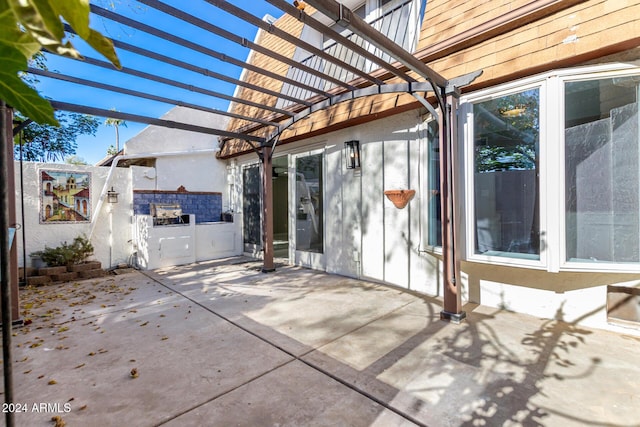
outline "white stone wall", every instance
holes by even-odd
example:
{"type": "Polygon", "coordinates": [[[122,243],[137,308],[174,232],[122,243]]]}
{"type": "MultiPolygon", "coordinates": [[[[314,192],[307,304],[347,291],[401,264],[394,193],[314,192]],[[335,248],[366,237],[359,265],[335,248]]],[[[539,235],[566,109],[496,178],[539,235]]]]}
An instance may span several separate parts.
{"type": "Polygon", "coordinates": [[[55,170],[87,172],[91,173],[91,204],[92,218],[97,218],[94,232],[91,241],[95,249],[93,259],[100,261],[104,269],[127,262],[131,251],[131,232],[132,198],[130,170],[119,168],[115,171],[109,187],[113,186],[115,191],[119,193],[117,204],[103,203],[100,212],[96,212],[98,201],[109,171],[107,167],[82,166],[74,165],[27,162],[23,163],[24,199],[25,218],[22,224],[21,209],[20,176],[20,162],[15,162],[15,171],[17,220],[22,226],[15,236],[18,247],[19,266],[24,266],[23,255],[22,233],[25,232],[26,265],[31,267],[30,253],[44,249],[45,245],[51,247],[59,246],[63,242],[71,243],[74,238],[82,234],[89,236],[91,223],[40,223],[39,217],[40,211],[40,170],[55,170]]]}
{"type": "MultiPolygon", "coordinates": [[[[316,139],[280,146],[276,150],[276,156],[294,154],[319,148],[325,148],[324,202],[325,240],[324,268],[327,272],[383,282],[434,295],[439,295],[440,265],[437,254],[426,252],[426,228],[427,199],[422,195],[426,193],[426,150],[421,145],[421,127],[417,111],[395,116],[388,119],[331,133],[316,139]],[[344,163],[344,141],[360,140],[362,164],[361,170],[347,170],[344,163]],[[416,189],[416,195],[405,209],[397,209],[382,193],[388,189],[416,189]]],[[[251,154],[238,159],[239,166],[257,161],[256,154],[251,154]]],[[[317,266],[316,257],[298,257],[302,265],[317,266]]],[[[295,241],[294,222],[289,225],[290,241],[295,241]]],[[[241,186],[241,168],[238,168],[236,188],[241,186]]],[[[236,194],[235,204],[241,209],[241,192],[236,194]]],[[[290,205],[290,213],[296,209],[290,205]]]]}
{"type": "MultiPolygon", "coordinates": [[[[135,190],[165,190],[174,191],[183,185],[187,191],[221,192],[223,196],[223,210],[229,209],[229,188],[227,182],[227,162],[216,159],[215,155],[218,145],[218,137],[214,135],[204,134],[176,129],[149,126],[125,143],[125,156],[135,156],[156,158],[155,168],[133,167],[133,185],[135,190]]],[[[182,107],[175,107],[163,116],[163,119],[192,124],[217,129],[225,129],[229,118],[182,107]]]]}

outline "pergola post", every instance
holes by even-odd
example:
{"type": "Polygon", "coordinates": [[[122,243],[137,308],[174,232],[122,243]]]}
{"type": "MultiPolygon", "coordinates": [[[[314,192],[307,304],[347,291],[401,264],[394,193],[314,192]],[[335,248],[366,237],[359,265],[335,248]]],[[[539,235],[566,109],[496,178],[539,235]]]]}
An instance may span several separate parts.
{"type": "Polygon", "coordinates": [[[445,111],[441,111],[439,123],[440,139],[440,158],[441,180],[440,184],[441,206],[444,286],[443,299],[443,309],[440,314],[440,319],[459,324],[467,315],[462,309],[460,273],[460,260],[457,248],[457,217],[455,208],[456,194],[455,174],[453,170],[454,161],[457,157],[457,118],[459,91],[453,86],[445,95],[445,111]]]}
{"type": "MultiPolygon", "coordinates": [[[[17,265],[17,246],[12,244],[10,240],[9,227],[15,227],[15,194],[13,168],[13,134],[12,130],[13,116],[12,110],[4,101],[0,99],[0,237],[0,290],[2,318],[2,333],[4,388],[4,397],[5,403],[13,403],[12,339],[12,324],[18,313],[17,287],[18,282],[17,265]]],[[[13,411],[5,411],[5,421],[7,426],[14,426],[13,411]]]]}
{"type": "Polygon", "coordinates": [[[268,145],[264,145],[261,149],[260,156],[262,163],[262,203],[263,213],[262,218],[263,240],[263,265],[262,272],[271,272],[275,271],[274,259],[273,232],[273,195],[272,172],[272,147],[268,145]]]}

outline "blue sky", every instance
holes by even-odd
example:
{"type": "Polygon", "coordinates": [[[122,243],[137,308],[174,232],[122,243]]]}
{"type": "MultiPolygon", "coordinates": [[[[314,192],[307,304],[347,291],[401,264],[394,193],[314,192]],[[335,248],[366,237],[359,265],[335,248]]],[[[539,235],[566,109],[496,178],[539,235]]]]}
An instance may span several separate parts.
{"type": "MultiPolygon", "coordinates": [[[[50,70],[77,77],[101,82],[223,110],[227,109],[228,101],[141,79],[118,72],[48,54],[47,64],[50,70]]],[[[155,117],[159,117],[171,109],[171,105],[89,88],[40,76],[38,88],[43,95],[55,100],[155,117]]],[[[91,3],[104,4],[114,3],[116,12],[179,37],[226,54],[242,61],[246,61],[248,49],[144,5],[131,0],[110,1],[105,0],[91,3]]],[[[111,38],[150,50],[236,78],[240,77],[240,68],[126,26],[92,15],[90,26],[111,38]]],[[[229,95],[233,95],[234,85],[118,49],[118,54],[123,66],[146,72],[229,95]]],[[[163,2],[247,39],[253,41],[256,34],[257,28],[203,1],[163,0],[163,2]]],[[[78,139],[77,155],[92,164],[105,157],[108,145],[115,145],[115,129],[102,124],[95,136],[84,136],[78,139]]],[[[239,7],[251,4],[250,13],[261,18],[267,13],[277,18],[283,14],[280,10],[260,0],[237,0],[228,2],[239,7]]],[[[126,127],[120,127],[120,148],[129,139],[145,128],[145,124],[127,122],[126,127]]],[[[79,39],[75,37],[72,41],[82,54],[95,59],[105,60],[79,39]]],[[[98,118],[103,124],[105,118],[98,118]]]]}

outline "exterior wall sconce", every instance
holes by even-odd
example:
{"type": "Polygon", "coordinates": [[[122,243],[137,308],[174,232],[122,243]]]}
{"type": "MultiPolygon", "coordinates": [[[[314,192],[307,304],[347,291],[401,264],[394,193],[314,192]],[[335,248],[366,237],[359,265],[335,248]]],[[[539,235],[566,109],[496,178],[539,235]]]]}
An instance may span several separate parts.
{"type": "Polygon", "coordinates": [[[110,203],[118,203],[118,194],[120,194],[116,192],[112,186],[111,188],[107,193],[107,202],[110,203]]]}
{"type": "Polygon", "coordinates": [[[360,144],[358,140],[352,140],[344,142],[345,146],[346,166],[347,169],[355,169],[361,167],[360,156],[360,144]]]}
{"type": "Polygon", "coordinates": [[[299,1],[295,0],[297,1],[293,1],[293,5],[298,9],[302,11],[306,8],[307,4],[303,1],[299,1]]]}

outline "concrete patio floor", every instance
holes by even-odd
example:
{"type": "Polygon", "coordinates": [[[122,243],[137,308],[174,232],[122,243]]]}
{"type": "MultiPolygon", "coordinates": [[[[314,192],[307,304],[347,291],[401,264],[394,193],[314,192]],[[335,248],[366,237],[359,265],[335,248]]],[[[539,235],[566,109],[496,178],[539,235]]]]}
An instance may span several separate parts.
{"type": "Polygon", "coordinates": [[[467,306],[468,319],[460,326],[439,321],[440,301],[395,288],[283,265],[274,273],[262,274],[258,263],[236,258],[23,290],[21,296],[23,319],[33,322],[14,331],[13,348],[14,396],[27,412],[15,413],[16,426],[53,426],[52,417],[58,416],[69,426],[475,426],[640,426],[640,337],[634,333],[614,333],[477,306],[467,306]]]}

